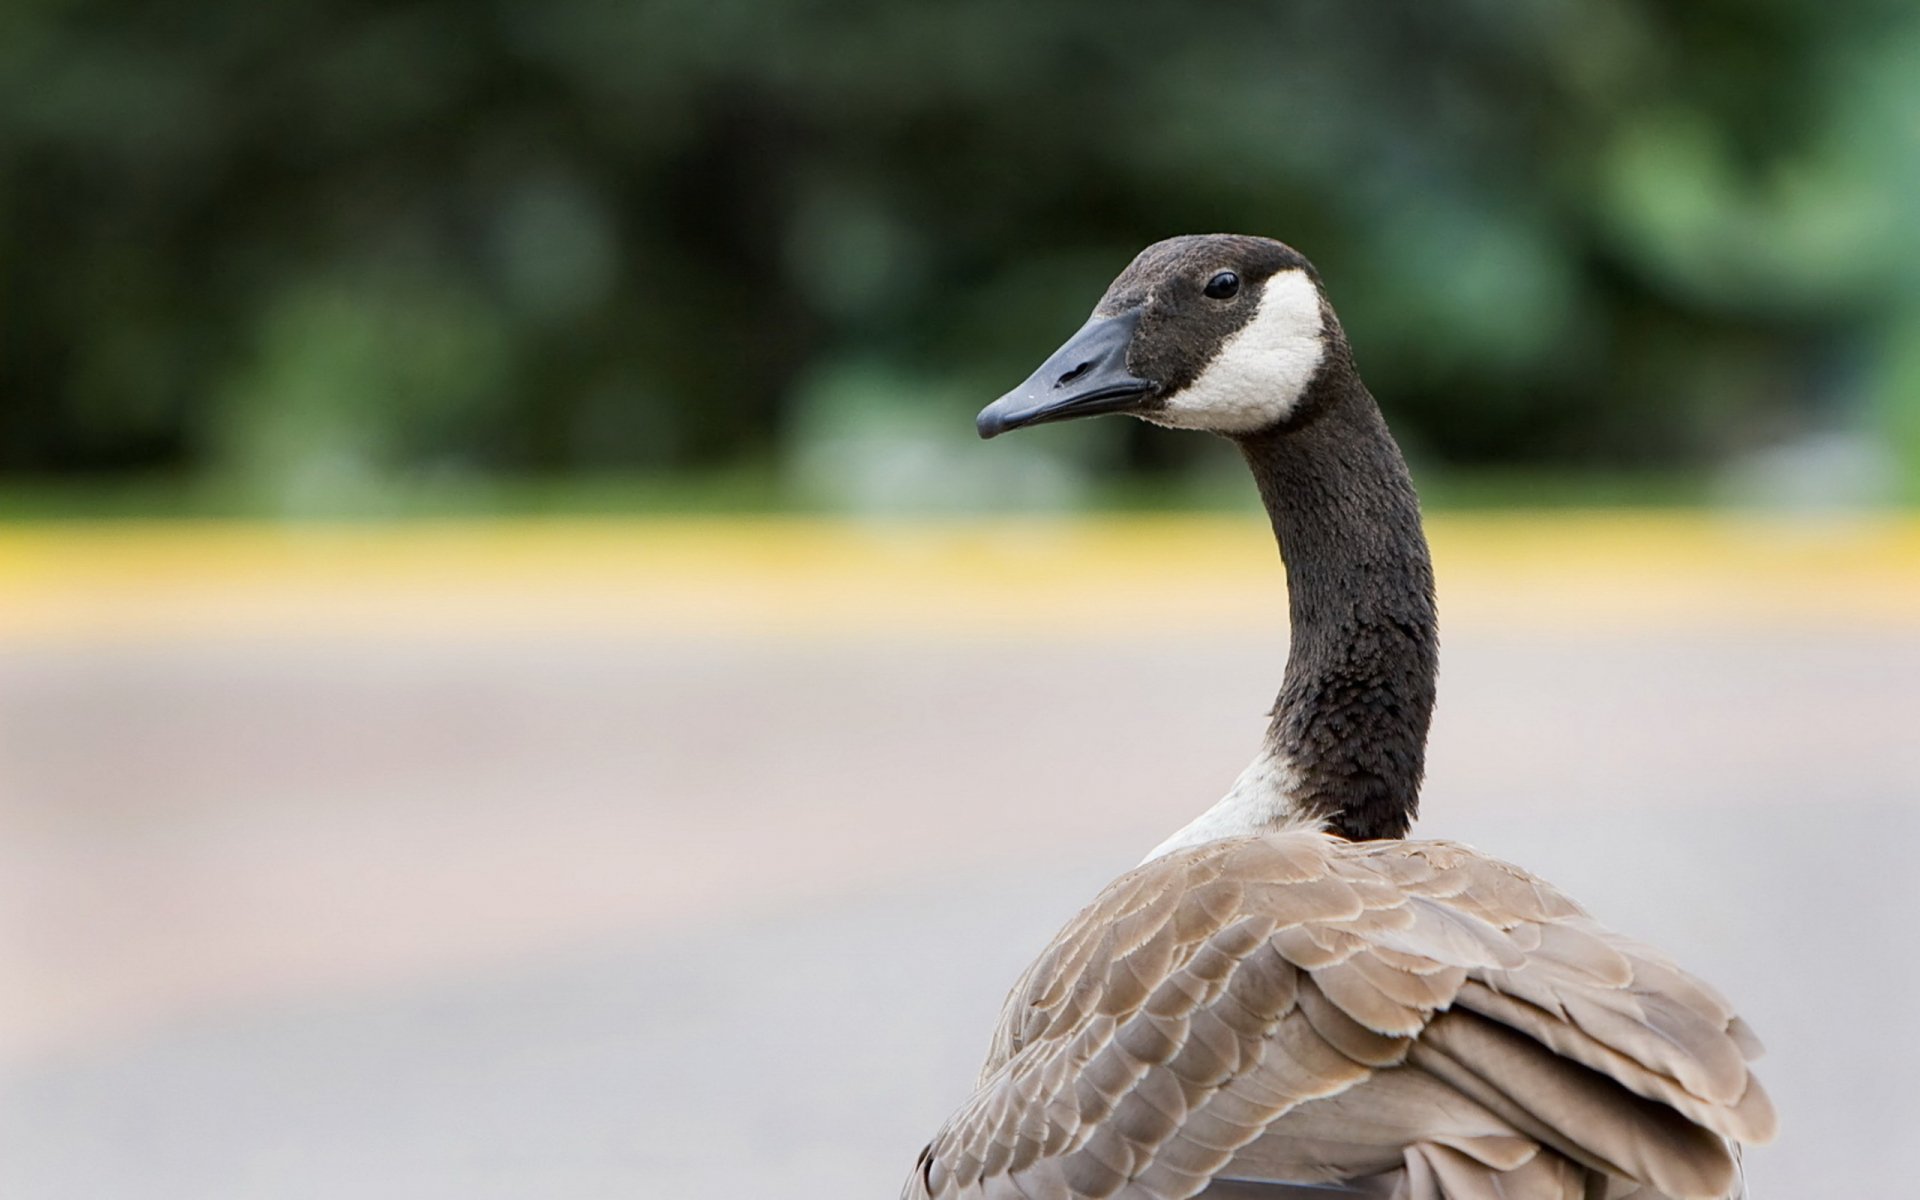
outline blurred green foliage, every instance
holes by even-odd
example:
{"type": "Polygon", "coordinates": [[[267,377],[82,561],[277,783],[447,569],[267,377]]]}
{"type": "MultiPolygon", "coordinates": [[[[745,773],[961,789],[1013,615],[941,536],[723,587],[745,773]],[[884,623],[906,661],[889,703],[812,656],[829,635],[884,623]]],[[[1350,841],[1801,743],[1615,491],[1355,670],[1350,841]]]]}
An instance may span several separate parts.
{"type": "MultiPolygon", "coordinates": [[[[412,481],[759,469],[829,493],[870,458],[917,446],[895,475],[947,470],[941,438],[967,436],[971,414],[1073,329],[1109,277],[1145,242],[1174,233],[1228,228],[1285,237],[1319,262],[1373,382],[1415,455],[1440,464],[1667,469],[1725,461],[1816,434],[1858,435],[1920,494],[1920,16],[1912,0],[1429,0],[1421,4],[967,0],[927,6],[868,0],[550,0],[545,4],[241,0],[158,6],[118,0],[14,0],[0,12],[0,463],[10,480],[161,474],[220,481],[300,509],[412,481]],[[854,434],[904,429],[876,450],[854,434]]],[[[1208,453],[1202,439],[1146,437],[1129,422],[1073,444],[1036,430],[1034,459],[970,487],[1051,495],[1061,457],[1084,453],[1166,470],[1208,453]]]]}

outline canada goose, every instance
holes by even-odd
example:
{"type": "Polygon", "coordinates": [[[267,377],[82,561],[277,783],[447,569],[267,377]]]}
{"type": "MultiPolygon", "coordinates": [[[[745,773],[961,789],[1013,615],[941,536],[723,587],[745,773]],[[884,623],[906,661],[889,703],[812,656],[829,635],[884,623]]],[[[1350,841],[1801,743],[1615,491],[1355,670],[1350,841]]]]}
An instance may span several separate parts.
{"type": "Polygon", "coordinates": [[[902,1194],[909,1197],[1393,1197],[1717,1200],[1744,1195],[1738,1147],[1772,1137],[1776,1117],[1749,1065],[1760,1045],[1723,998],[1656,951],[1608,931],[1545,881],[1458,843],[1402,840],[1415,813],[1436,674],[1436,626],[1429,555],[1409,474],[1310,264],[1291,248],[1268,239],[1210,234],[1151,245],[1114,280],[1087,323],[1028,380],[979,414],[980,435],[1103,412],[1231,437],[1249,462],[1283,554],[1289,587],[1292,645],[1263,750],[1222,799],[1109,886],[1054,939],[1009,995],[976,1091],[923,1150],[902,1194]]]}

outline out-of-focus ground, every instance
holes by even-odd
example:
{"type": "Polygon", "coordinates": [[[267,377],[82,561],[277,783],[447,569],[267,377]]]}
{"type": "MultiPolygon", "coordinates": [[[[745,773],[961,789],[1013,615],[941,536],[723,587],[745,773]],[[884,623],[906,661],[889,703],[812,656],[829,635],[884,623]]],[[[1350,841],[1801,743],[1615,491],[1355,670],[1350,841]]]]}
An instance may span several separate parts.
{"type": "MultiPolygon", "coordinates": [[[[967,1091],[1004,990],[1058,923],[1223,788],[1255,747],[1286,650],[1280,572],[1257,521],[1156,519],[1115,524],[845,528],[800,522],[307,530],[47,526],[0,535],[0,1195],[11,1197],[846,1197],[892,1194],[923,1141],[967,1091]]],[[[1469,840],[1552,878],[1622,930],[1654,940],[1734,997],[1771,1047],[1764,1065],[1786,1132],[1749,1161],[1760,1197],[1904,1195],[1899,1148],[1920,1117],[1913,847],[1920,838],[1920,526],[1900,521],[1738,524],[1697,517],[1450,518],[1434,521],[1443,606],[1443,682],[1421,832],[1469,840]]]]}

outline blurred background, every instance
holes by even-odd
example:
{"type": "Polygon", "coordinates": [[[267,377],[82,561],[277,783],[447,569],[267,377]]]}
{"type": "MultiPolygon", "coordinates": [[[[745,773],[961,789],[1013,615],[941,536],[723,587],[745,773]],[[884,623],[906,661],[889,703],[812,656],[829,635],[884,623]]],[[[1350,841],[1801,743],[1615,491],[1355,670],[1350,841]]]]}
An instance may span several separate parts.
{"type": "Polygon", "coordinates": [[[1920,1053],[1903,1029],[1920,970],[1888,931],[1920,909],[1920,882],[1878,856],[1920,824],[1920,10],[1898,0],[1206,5],[553,0],[547,4],[28,0],[0,10],[0,968],[0,1194],[28,1197],[887,1195],[969,1085],[1004,990],[1060,921],[1227,785],[1256,745],[1285,654],[1283,576],[1231,448],[1118,420],[1049,427],[980,447],[971,415],[1058,345],[1137,248],[1172,233],[1227,230],[1278,235],[1313,257],[1421,483],[1436,547],[1447,649],[1423,828],[1525,863],[1730,991],[1774,1049],[1766,1067],[1787,1131],[1750,1161],[1762,1195],[1892,1194],[1920,1053]]]}

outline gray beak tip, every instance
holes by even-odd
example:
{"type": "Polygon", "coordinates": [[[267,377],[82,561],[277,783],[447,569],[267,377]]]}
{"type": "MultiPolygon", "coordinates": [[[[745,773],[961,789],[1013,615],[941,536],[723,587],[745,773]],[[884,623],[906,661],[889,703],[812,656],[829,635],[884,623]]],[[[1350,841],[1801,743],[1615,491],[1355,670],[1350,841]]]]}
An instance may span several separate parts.
{"type": "Polygon", "coordinates": [[[1140,313],[1132,311],[1120,315],[1092,318],[1021,385],[984,408],[975,419],[979,437],[987,440],[1017,428],[1081,416],[1129,411],[1154,391],[1153,385],[1128,373],[1125,356],[1140,313]]]}
{"type": "Polygon", "coordinates": [[[989,440],[1016,427],[1018,423],[1010,417],[1008,401],[1012,397],[1007,397],[993,403],[980,411],[976,418],[976,429],[980,438],[984,440],[989,440]]]}

